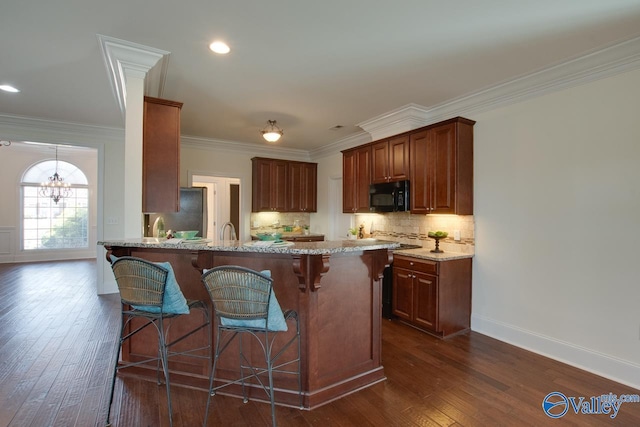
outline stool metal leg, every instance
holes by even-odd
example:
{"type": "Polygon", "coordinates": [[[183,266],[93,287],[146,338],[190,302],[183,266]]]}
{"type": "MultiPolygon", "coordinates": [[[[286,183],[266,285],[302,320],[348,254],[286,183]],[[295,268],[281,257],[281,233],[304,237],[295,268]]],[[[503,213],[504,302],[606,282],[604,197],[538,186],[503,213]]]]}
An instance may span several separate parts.
{"type": "Polygon", "coordinates": [[[220,353],[221,331],[219,327],[217,329],[214,358],[212,369],[210,375],[208,395],[204,419],[203,427],[206,427],[207,423],[209,409],[211,398],[214,394],[215,396],[214,383],[215,373],[220,353]]]}
{"type": "Polygon", "coordinates": [[[168,352],[166,342],[164,327],[164,323],[161,318],[158,322],[158,328],[160,345],[161,355],[161,361],[163,369],[165,379],[168,407],[170,426],[174,425],[173,424],[172,419],[172,403],[170,391],[170,384],[168,364],[168,352]]]}
{"type": "Polygon", "coordinates": [[[116,350],[114,366],[113,375],[112,379],[111,384],[110,398],[108,408],[106,424],[106,427],[111,427],[110,414],[111,416],[111,409],[113,402],[115,387],[116,378],[118,367],[119,356],[123,341],[124,331],[125,326],[124,321],[121,315],[121,324],[119,342],[116,350]]]}

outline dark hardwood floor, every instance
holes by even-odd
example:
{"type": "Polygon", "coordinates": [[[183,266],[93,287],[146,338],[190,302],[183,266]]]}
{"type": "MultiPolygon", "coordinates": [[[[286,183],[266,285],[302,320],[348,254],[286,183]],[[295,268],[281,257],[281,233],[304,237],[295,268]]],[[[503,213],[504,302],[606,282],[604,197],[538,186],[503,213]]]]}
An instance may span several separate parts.
{"type": "MultiPolygon", "coordinates": [[[[542,411],[542,400],[550,392],[561,392],[568,396],[588,398],[605,394],[640,394],[639,391],[473,332],[441,341],[399,323],[383,320],[383,361],[388,380],[311,411],[277,407],[278,424],[282,426],[537,426],[545,425],[606,426],[640,426],[640,403],[623,403],[615,419],[605,415],[574,414],[571,410],[561,419],[551,419],[542,411]]],[[[76,426],[104,426],[119,321],[119,304],[117,295],[95,296],[95,260],[0,265],[0,426],[76,426]]],[[[118,427],[168,426],[165,389],[153,383],[131,378],[117,378],[112,423],[118,427]]],[[[217,395],[213,399],[208,426],[261,426],[270,424],[270,406],[259,402],[244,403],[239,399],[217,395]]],[[[173,386],[174,426],[202,426],[206,392],[173,386]]]]}

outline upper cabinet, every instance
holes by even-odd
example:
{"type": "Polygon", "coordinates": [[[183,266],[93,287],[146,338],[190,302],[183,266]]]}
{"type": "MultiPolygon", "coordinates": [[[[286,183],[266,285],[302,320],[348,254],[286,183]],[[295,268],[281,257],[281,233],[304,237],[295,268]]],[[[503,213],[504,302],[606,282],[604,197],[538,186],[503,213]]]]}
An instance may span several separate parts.
{"type": "Polygon", "coordinates": [[[144,97],[143,126],[142,190],[143,195],[142,206],[143,212],[179,212],[179,202],[180,198],[179,187],[180,143],[180,113],[183,103],[156,98],[144,97]]]}
{"type": "Polygon", "coordinates": [[[456,118],[411,134],[410,139],[410,167],[411,197],[411,212],[418,214],[448,214],[469,215],[473,214],[473,126],[475,122],[462,118],[456,118]]]}
{"type": "Polygon", "coordinates": [[[410,157],[409,144],[409,135],[405,134],[371,144],[372,169],[371,178],[371,183],[381,183],[404,180],[408,179],[409,173],[409,161],[410,157]]]}
{"type": "Polygon", "coordinates": [[[369,212],[369,184],[374,183],[382,183],[410,179],[410,192],[411,214],[448,214],[469,215],[473,214],[473,131],[474,121],[460,117],[451,119],[368,144],[343,151],[343,213],[369,212]]]}
{"type": "Polygon", "coordinates": [[[252,212],[274,211],[281,212],[315,212],[317,208],[317,164],[313,163],[287,161],[278,159],[260,158],[252,158],[252,212]]]}
{"type": "Polygon", "coordinates": [[[288,182],[286,196],[286,210],[289,212],[317,212],[317,163],[293,162],[288,162],[288,182]]]}
{"type": "Polygon", "coordinates": [[[343,151],[343,213],[369,212],[369,189],[371,174],[371,145],[367,145],[343,151]]]}
{"type": "Polygon", "coordinates": [[[273,211],[284,212],[286,209],[286,199],[285,195],[287,179],[287,162],[283,160],[258,158],[252,158],[252,212],[273,211]]]}

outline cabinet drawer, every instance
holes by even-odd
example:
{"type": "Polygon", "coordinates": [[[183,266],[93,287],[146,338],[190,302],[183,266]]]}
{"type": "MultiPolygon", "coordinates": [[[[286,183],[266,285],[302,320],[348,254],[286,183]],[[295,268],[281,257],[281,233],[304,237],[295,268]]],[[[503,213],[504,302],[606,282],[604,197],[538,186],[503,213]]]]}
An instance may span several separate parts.
{"type": "Polygon", "coordinates": [[[397,254],[394,258],[393,264],[394,268],[403,268],[415,271],[420,272],[431,274],[438,274],[438,267],[439,263],[435,261],[426,260],[398,255],[397,254]]]}

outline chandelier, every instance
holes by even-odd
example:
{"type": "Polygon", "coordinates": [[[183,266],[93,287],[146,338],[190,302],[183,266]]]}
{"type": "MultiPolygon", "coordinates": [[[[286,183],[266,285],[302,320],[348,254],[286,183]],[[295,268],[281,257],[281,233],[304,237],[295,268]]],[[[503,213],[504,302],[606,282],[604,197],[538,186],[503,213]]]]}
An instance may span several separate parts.
{"type": "Polygon", "coordinates": [[[58,174],[58,146],[56,146],[56,160],[55,171],[54,175],[49,177],[49,182],[43,182],[39,190],[39,195],[45,197],[49,197],[57,204],[62,198],[69,197],[72,193],[71,189],[69,188],[69,184],[65,183],[63,178],[58,174]]]}
{"type": "Polygon", "coordinates": [[[276,125],[276,120],[268,120],[267,126],[261,131],[264,138],[266,140],[269,142],[274,142],[278,141],[283,134],[283,130],[276,125]]]}

